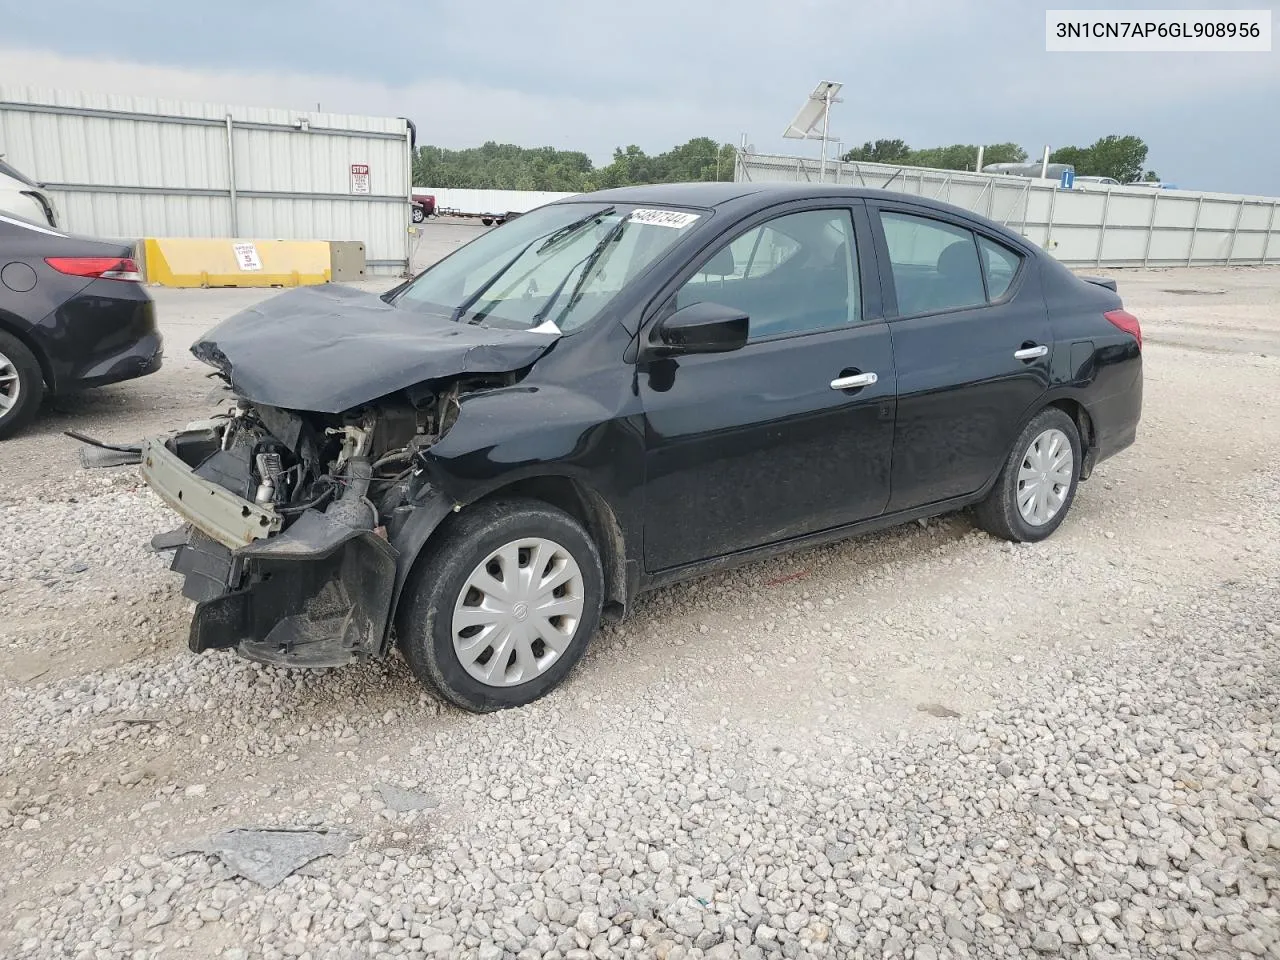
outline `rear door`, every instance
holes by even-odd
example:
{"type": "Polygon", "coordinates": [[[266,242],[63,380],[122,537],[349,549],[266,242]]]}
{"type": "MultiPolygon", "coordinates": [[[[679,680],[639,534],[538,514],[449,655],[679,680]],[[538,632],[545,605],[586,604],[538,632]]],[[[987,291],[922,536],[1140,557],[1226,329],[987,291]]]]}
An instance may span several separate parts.
{"type": "Polygon", "coordinates": [[[898,379],[898,404],[893,456],[890,512],[958,497],[978,491],[1002,464],[1026,414],[1047,392],[1053,341],[1034,259],[1005,242],[980,232],[965,220],[911,204],[868,203],[877,246],[898,379]]]}

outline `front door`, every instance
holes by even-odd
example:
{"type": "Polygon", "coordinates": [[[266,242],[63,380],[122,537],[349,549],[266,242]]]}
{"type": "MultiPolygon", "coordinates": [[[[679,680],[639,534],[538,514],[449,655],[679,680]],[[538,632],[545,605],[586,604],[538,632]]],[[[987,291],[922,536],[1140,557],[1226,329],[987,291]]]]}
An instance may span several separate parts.
{"type": "Polygon", "coordinates": [[[893,458],[891,512],[978,492],[1000,468],[1026,417],[1048,389],[1053,339],[1033,259],[955,219],[903,205],[883,204],[870,212],[877,231],[886,284],[885,299],[893,305],[889,322],[898,374],[898,409],[893,458]]]}
{"type": "Polygon", "coordinates": [[[884,510],[889,494],[896,381],[889,329],[880,317],[876,271],[858,256],[872,247],[862,204],[812,208],[758,216],[699,262],[665,306],[672,310],[703,300],[740,308],[751,317],[748,345],[734,352],[652,360],[637,365],[637,378],[643,406],[646,449],[645,563],[651,573],[876,516],[884,510]]]}

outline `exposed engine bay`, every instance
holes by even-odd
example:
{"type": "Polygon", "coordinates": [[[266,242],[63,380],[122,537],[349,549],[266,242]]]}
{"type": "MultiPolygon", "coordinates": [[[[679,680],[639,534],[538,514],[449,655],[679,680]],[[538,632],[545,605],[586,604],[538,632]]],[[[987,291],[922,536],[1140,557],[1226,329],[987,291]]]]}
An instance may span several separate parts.
{"type": "Polygon", "coordinates": [[[385,653],[389,646],[391,613],[409,561],[454,504],[431,488],[422,454],[451,429],[466,394],[516,382],[518,372],[457,378],[410,388],[342,414],[297,412],[237,398],[228,410],[161,441],[147,441],[142,448],[143,476],[154,490],[188,522],[152,541],[157,550],[175,550],[171,568],[185,575],[183,594],[198,603],[189,641],[194,652],[234,646],[242,655],[266,662],[315,667],[334,666],[385,653]]]}
{"type": "Polygon", "coordinates": [[[172,440],[172,449],[200,476],[215,482],[246,500],[272,508],[281,517],[284,530],[306,510],[317,510],[352,527],[374,529],[386,526],[398,507],[411,500],[424,484],[420,454],[445,434],[458,415],[458,395],[481,387],[496,386],[513,378],[489,377],[468,382],[454,381],[437,392],[416,396],[407,391],[403,399],[366,405],[342,415],[299,413],[240,400],[226,413],[190,426],[172,440]]]}

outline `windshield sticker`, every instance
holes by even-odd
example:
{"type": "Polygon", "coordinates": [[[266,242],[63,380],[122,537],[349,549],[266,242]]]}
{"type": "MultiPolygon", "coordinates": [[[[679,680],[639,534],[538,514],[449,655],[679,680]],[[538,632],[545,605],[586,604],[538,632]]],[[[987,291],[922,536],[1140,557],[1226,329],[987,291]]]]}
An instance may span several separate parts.
{"type": "Polygon", "coordinates": [[[637,209],[632,212],[627,219],[631,222],[661,226],[677,229],[683,229],[700,219],[700,215],[677,211],[653,209],[637,209]]]}

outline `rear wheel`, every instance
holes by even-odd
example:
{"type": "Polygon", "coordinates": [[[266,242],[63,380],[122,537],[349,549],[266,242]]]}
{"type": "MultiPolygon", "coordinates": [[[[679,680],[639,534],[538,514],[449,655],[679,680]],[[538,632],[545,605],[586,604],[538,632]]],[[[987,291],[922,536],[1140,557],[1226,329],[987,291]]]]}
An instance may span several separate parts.
{"type": "Polygon", "coordinates": [[[1022,431],[989,495],[975,510],[979,526],[993,535],[1016,542],[1032,542],[1047,538],[1061,525],[1074,499],[1082,460],[1078,429],[1070,416],[1054,406],[1038,413],[1022,431]]]}
{"type": "Polygon", "coordinates": [[[0,331],[0,440],[11,435],[26,426],[37,415],[44,392],[43,376],[38,362],[24,344],[5,332],[0,331]]]}
{"type": "Polygon", "coordinates": [[[583,527],[566,513],[535,500],[512,499],[482,504],[458,516],[408,585],[411,596],[401,607],[397,630],[400,647],[415,675],[456,705],[475,713],[526,705],[554,689],[574,667],[598,626],[602,604],[603,576],[598,550],[583,527]]]}
{"type": "Polygon", "coordinates": [[[422,223],[425,219],[425,213],[423,208],[418,205],[414,205],[412,209],[411,216],[412,222],[417,223],[422,223]]]}

